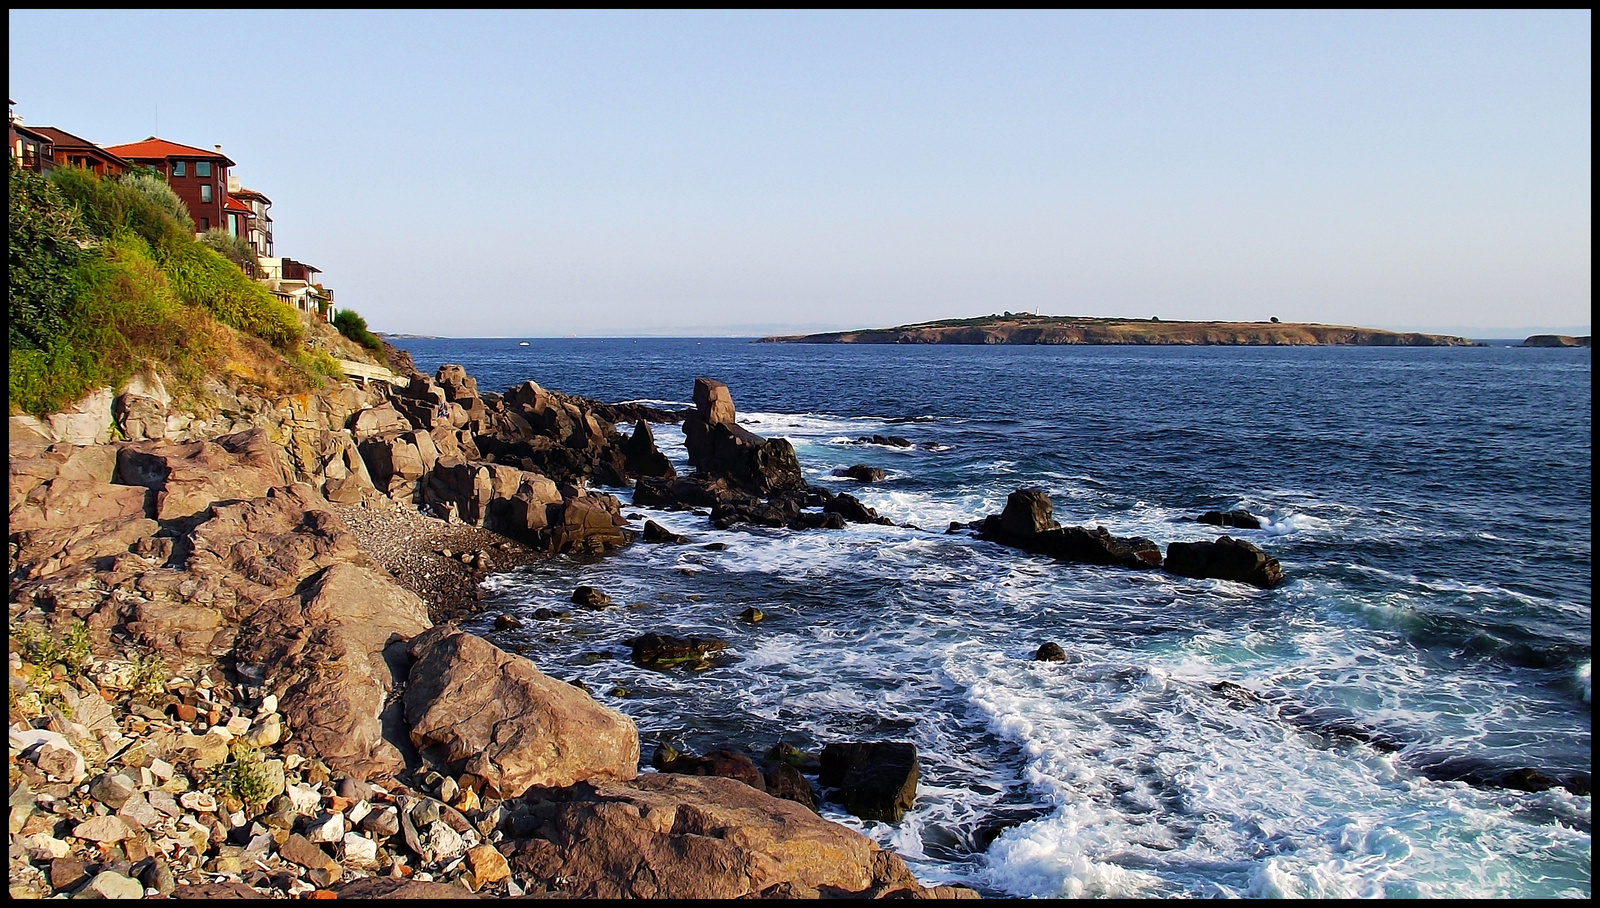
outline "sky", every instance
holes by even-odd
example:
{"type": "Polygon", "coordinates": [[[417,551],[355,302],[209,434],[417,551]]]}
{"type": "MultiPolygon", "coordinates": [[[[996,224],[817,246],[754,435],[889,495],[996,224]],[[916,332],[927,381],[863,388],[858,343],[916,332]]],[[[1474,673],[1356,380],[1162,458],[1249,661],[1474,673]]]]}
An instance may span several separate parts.
{"type": "Polygon", "coordinates": [[[1589,332],[1591,301],[1591,12],[1496,12],[277,12],[10,10],[10,97],[27,124],[60,128],[107,146],[157,136],[206,149],[221,143],[242,183],[271,197],[278,254],[315,264],[340,307],[356,309],[376,331],[466,337],[741,335],[872,327],[1003,312],[1193,320],[1279,319],[1496,337],[1589,332]]]}

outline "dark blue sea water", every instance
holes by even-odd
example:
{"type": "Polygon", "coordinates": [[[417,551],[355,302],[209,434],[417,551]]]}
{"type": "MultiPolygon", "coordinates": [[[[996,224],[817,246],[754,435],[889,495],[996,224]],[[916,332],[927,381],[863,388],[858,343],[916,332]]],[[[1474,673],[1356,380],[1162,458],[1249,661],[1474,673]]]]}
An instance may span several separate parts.
{"type": "MultiPolygon", "coordinates": [[[[1591,524],[1590,351],[1516,348],[914,347],[753,344],[741,339],[400,340],[423,370],[458,362],[491,391],[531,378],[549,388],[608,401],[646,400],[686,405],[697,375],[727,382],[746,427],[791,441],[812,482],[851,492],[903,526],[826,531],[714,531],[703,516],[624,508],[694,537],[689,545],[637,545],[598,562],[564,559],[493,577],[480,632],[560,678],[581,678],[599,699],[638,722],[646,756],[659,740],[696,752],[727,744],[758,752],[781,739],[808,749],[835,740],[914,740],[923,758],[917,806],[900,825],[865,823],[826,806],[825,813],[900,851],[925,882],[960,881],[993,896],[1262,896],[1589,897],[1591,799],[1558,789],[1533,794],[1438,779],[1531,767],[1562,778],[1590,770],[1591,524]],[[1000,510],[1014,488],[1046,489],[1061,521],[1169,542],[1217,537],[1222,531],[1178,518],[1242,507],[1266,519],[1263,530],[1233,532],[1281,560],[1288,580],[1277,590],[1054,562],[943,530],[1000,510]],[[719,635],[732,643],[727,660],[706,672],[655,673],[631,666],[622,640],[648,630],[719,635]],[[493,632],[493,614],[562,607],[578,583],[598,585],[626,607],[493,632]],[[888,480],[863,486],[830,473],[855,462],[888,469],[888,480]],[[1036,646],[1053,639],[1070,653],[1067,663],[1031,662],[1036,646]],[[906,436],[915,449],[850,443],[870,434],[906,436]],[[757,626],[736,619],[750,605],[769,616],[757,626]],[[1223,680],[1255,696],[1227,696],[1223,680]]],[[[659,426],[658,443],[686,471],[681,431],[659,426]]]]}

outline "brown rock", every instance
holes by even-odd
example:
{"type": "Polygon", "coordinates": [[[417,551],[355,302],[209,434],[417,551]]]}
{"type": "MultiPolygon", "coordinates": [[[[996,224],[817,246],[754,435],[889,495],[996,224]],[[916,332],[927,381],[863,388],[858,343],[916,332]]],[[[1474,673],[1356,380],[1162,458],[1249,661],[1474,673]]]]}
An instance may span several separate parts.
{"type": "Polygon", "coordinates": [[[265,429],[257,428],[219,437],[215,441],[180,444],[149,442],[124,446],[119,453],[118,480],[131,485],[139,485],[156,490],[156,519],[165,521],[199,515],[215,502],[245,500],[261,497],[268,489],[287,484],[289,479],[282,448],[272,443],[265,429]]]}
{"type": "Polygon", "coordinates": [[[381,711],[397,682],[382,654],[392,637],[409,638],[430,627],[425,603],[372,568],[337,562],[311,581],[302,592],[269,602],[244,617],[234,653],[240,664],[261,666],[277,679],[281,715],[294,734],[288,750],[320,757],[329,767],[356,778],[391,775],[404,767],[400,752],[382,737],[381,711]]]}
{"type": "Polygon", "coordinates": [[[1026,538],[1059,526],[1052,518],[1053,504],[1045,493],[1030,489],[1018,489],[1010,494],[1000,518],[1001,528],[1009,535],[1026,538]]]}
{"type": "Polygon", "coordinates": [[[532,786],[564,786],[586,780],[632,779],[637,770],[640,744],[633,721],[594,702],[588,695],[569,685],[544,676],[529,660],[502,651],[478,637],[445,624],[418,637],[409,647],[414,660],[404,697],[405,715],[413,744],[421,751],[436,753],[454,769],[474,775],[505,796],[517,796],[532,786]]]}
{"type": "Polygon", "coordinates": [[[538,806],[549,837],[520,843],[510,865],[520,878],[532,878],[552,891],[582,898],[740,898],[787,884],[794,891],[844,895],[917,885],[895,855],[881,861],[878,847],[858,833],[822,819],[795,802],[777,799],[731,779],[650,773],[635,780],[540,793],[551,798],[538,806]]]}

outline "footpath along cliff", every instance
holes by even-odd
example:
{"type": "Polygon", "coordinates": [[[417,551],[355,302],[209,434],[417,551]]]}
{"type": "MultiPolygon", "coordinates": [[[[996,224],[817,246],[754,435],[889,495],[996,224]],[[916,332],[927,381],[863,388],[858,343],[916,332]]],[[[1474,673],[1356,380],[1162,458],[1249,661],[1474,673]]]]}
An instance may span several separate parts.
{"type": "MultiPolygon", "coordinates": [[[[792,450],[738,429],[725,388],[697,387],[697,474],[685,485],[654,444],[648,424],[681,419],[680,414],[587,401],[525,382],[502,394],[482,392],[459,366],[423,376],[390,351],[403,382],[265,398],[211,383],[203,408],[180,406],[151,372],[45,420],[13,415],[10,428],[10,890],[13,897],[497,896],[662,897],[973,897],[971,889],[921,886],[898,856],[815,813],[811,774],[859,815],[897,819],[915,795],[915,758],[886,743],[843,742],[817,754],[655,753],[656,772],[639,773],[640,738],[632,720],[451,622],[472,607],[484,574],[557,553],[600,554],[635,540],[615,498],[589,487],[641,481],[661,495],[720,502],[729,518],[798,520],[805,493],[793,483],[792,450]]],[[[634,647],[640,660],[687,642],[660,638],[634,647]]]]}

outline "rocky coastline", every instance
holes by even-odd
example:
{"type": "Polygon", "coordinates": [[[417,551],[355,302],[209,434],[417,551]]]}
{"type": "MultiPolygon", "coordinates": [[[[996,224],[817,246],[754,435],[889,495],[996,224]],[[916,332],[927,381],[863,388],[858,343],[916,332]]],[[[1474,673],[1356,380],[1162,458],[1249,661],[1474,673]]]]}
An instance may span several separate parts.
{"type": "Polygon", "coordinates": [[[1365,346],[1483,346],[1477,342],[1460,337],[1342,326],[1271,321],[1252,322],[1224,322],[1046,316],[1007,313],[976,318],[944,320],[886,328],[760,338],[759,342],[784,343],[1019,345],[1186,345],[1277,346],[1346,345],[1365,346]]]}
{"type": "MultiPolygon", "coordinates": [[[[458,625],[484,611],[479,583],[488,575],[563,553],[598,558],[623,546],[684,541],[649,520],[640,528],[600,486],[633,486],[636,505],[692,511],[718,527],[783,527],[818,532],[887,520],[849,494],[808,485],[789,442],[742,427],[728,386],[700,377],[688,412],[599,403],[524,382],[501,393],[483,392],[460,366],[444,365],[430,378],[392,347],[387,361],[405,382],[265,399],[217,385],[206,416],[182,410],[149,375],[45,421],[13,416],[10,443],[11,891],[14,897],[867,897],[974,898],[971,888],[921,885],[900,857],[816,812],[824,799],[861,818],[896,823],[915,802],[920,762],[910,741],[835,741],[810,754],[780,745],[758,755],[727,747],[696,756],[659,745],[646,761],[634,720],[458,625]],[[656,446],[650,425],[682,422],[691,473],[681,476],[656,446]]],[[[1045,493],[1018,488],[1000,513],[944,530],[1075,565],[1237,581],[1270,590],[1285,581],[1281,564],[1254,544],[1232,536],[1168,544],[1058,523],[1045,493]]],[[[627,641],[635,664],[660,668],[711,665],[726,641],[649,632],[627,641]]],[[[1436,777],[1535,791],[1559,785],[1586,792],[1588,781],[1454,766],[1428,770],[1436,777]]],[[[1282,713],[1311,731],[1394,745],[1354,724],[1332,725],[1285,704],[1282,713]]],[[[1193,518],[1227,532],[1261,528],[1256,516],[1233,510],[1193,518]]],[[[605,608],[605,591],[580,586],[570,594],[574,608],[605,608]]],[[[860,482],[880,481],[883,472],[863,463],[840,472],[860,482]]],[[[1045,641],[1035,659],[1065,659],[1059,645],[1045,641]]],[[[905,447],[910,440],[874,435],[861,443],[905,447]]],[[[1248,697],[1223,683],[1219,696],[1248,697]]]]}
{"type": "MultiPolygon", "coordinates": [[[[634,721],[453,623],[480,610],[478,584],[486,574],[565,552],[600,556],[641,536],[597,485],[677,478],[651,439],[649,425],[684,415],[575,399],[526,382],[502,394],[482,393],[459,366],[425,377],[395,350],[389,363],[411,370],[403,387],[341,388],[269,401],[217,385],[207,419],[181,409],[151,376],[46,421],[13,416],[10,443],[10,891],[13,897],[944,897],[976,897],[970,888],[920,885],[898,856],[815,813],[816,785],[863,815],[897,819],[915,797],[915,748],[845,741],[818,754],[656,753],[643,773],[634,721]]],[[[694,492],[721,497],[754,519],[795,519],[793,449],[740,430],[706,385],[694,492]]]]}

